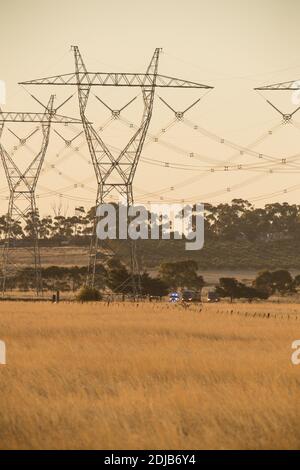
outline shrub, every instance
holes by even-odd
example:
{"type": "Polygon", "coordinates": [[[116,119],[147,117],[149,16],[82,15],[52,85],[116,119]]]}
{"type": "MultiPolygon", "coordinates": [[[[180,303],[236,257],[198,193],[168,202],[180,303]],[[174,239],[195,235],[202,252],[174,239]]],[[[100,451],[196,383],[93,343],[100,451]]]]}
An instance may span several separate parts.
{"type": "Polygon", "coordinates": [[[77,300],[82,302],[93,301],[98,301],[102,299],[102,296],[99,290],[98,289],[85,286],[81,288],[77,296],[76,297],[77,300]]]}

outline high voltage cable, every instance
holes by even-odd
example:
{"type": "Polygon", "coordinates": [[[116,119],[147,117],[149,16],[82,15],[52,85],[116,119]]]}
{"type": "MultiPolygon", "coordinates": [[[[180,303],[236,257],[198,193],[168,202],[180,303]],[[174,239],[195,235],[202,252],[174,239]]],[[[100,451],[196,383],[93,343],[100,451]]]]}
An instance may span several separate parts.
{"type": "MultiPolygon", "coordinates": [[[[206,178],[211,175],[209,175],[206,171],[206,174],[196,175],[198,176],[191,177],[178,184],[178,183],[174,186],[165,188],[162,190],[156,192],[152,192],[151,191],[150,196],[154,194],[169,192],[170,190],[173,191],[178,188],[184,187],[184,186],[194,182],[201,179],[206,178]]],[[[248,145],[248,148],[254,147],[256,145],[261,142],[270,135],[268,134],[270,133],[264,133],[263,135],[256,139],[248,145]]],[[[227,164],[241,154],[239,153],[235,153],[230,157],[225,159],[222,163],[225,165],[227,164]]],[[[273,128],[279,127],[282,124],[278,124],[273,128]]]]}
{"type": "MultiPolygon", "coordinates": [[[[158,136],[162,134],[162,130],[158,134],[150,136],[145,146],[153,142],[156,142],[167,147],[172,150],[183,155],[206,161],[212,161],[218,165],[206,167],[190,165],[190,168],[201,169],[203,168],[212,171],[215,169],[222,169],[224,164],[220,164],[220,160],[198,154],[197,152],[191,152],[175,145],[158,139],[158,136]]],[[[283,125],[279,123],[247,147],[243,147],[223,139],[211,133],[210,138],[214,135],[214,139],[219,143],[225,144],[239,151],[236,155],[226,160],[228,163],[237,157],[245,154],[246,153],[251,154],[261,159],[266,160],[265,154],[253,151],[251,147],[259,144],[267,137],[273,133],[283,125]]],[[[300,153],[289,157],[282,158],[269,156],[268,161],[278,162],[289,165],[291,160],[292,162],[300,157],[300,153]]],[[[168,167],[180,169],[180,164],[173,164],[169,162],[158,161],[168,167]]],[[[245,169],[252,168],[253,164],[247,164],[244,163],[237,165],[245,169]]],[[[121,118],[120,121],[128,125],[130,122],[121,118]]],[[[150,158],[146,159],[142,157],[140,161],[145,161],[150,162],[150,158]]],[[[199,126],[192,123],[193,128],[199,130],[199,126]]],[[[265,162],[258,164],[262,166],[266,163],[265,162]]],[[[185,164],[182,169],[189,166],[185,164]]],[[[163,129],[163,133],[165,133],[167,129],[163,129]]],[[[185,122],[185,120],[179,121],[176,122],[185,122]]],[[[225,169],[230,171],[230,167],[225,169]]],[[[153,159],[154,163],[158,162],[153,159]]],[[[233,169],[237,169],[234,165],[233,169]]]]}
{"type": "MultiPolygon", "coordinates": [[[[241,146],[210,132],[202,128],[198,125],[190,121],[188,122],[185,118],[179,121],[176,117],[172,122],[171,126],[162,128],[157,134],[149,134],[145,147],[154,142],[169,148],[177,153],[199,159],[202,161],[211,161],[218,164],[219,163],[219,159],[214,158],[181,148],[172,143],[159,139],[160,136],[166,133],[168,129],[177,123],[181,123],[193,128],[193,130],[199,131],[203,135],[219,143],[239,151],[238,155],[240,156],[246,154],[262,159],[268,159],[268,161],[278,161],[279,157],[274,157],[263,153],[252,151],[251,146],[245,147],[241,146]]],[[[272,128],[255,141],[252,145],[257,145],[270,135],[272,135],[276,130],[282,126],[282,123],[278,123],[272,128]]],[[[121,117],[119,120],[128,126],[133,126],[136,130],[138,126],[134,125],[129,121],[121,117]]]]}
{"type": "MultiPolygon", "coordinates": [[[[191,121],[186,119],[182,122],[197,132],[201,133],[202,135],[211,139],[221,144],[223,144],[235,150],[242,152],[241,155],[246,154],[253,156],[260,159],[264,159],[270,161],[279,161],[278,157],[276,157],[259,152],[246,147],[244,147],[229,140],[219,136],[203,128],[191,121]]],[[[280,127],[283,124],[281,123],[276,126],[275,125],[275,129],[280,127]]]]}
{"type": "MultiPolygon", "coordinates": [[[[239,167],[237,166],[224,169],[223,165],[219,165],[215,167],[206,167],[193,165],[181,164],[167,164],[168,168],[181,169],[189,169],[193,171],[199,170],[212,172],[217,171],[221,171],[242,170],[246,171],[249,170],[254,171],[254,170],[258,171],[272,170],[270,167],[266,166],[264,161],[259,166],[251,164],[243,164],[239,167]]],[[[243,147],[226,140],[222,141],[220,139],[220,143],[225,143],[230,146],[236,150],[241,149],[246,153],[260,156],[260,158],[266,157],[265,153],[264,155],[257,152],[253,152],[249,147],[243,147]]],[[[75,179],[63,174],[63,172],[56,169],[51,164],[47,164],[49,170],[43,170],[46,171],[54,170],[61,176],[62,176],[70,181],[75,185],[80,185],[82,182],[75,180],[75,179]]],[[[156,160],[145,157],[143,160],[148,163],[161,166],[165,166],[166,162],[156,160]]],[[[167,146],[173,150],[178,150],[178,153],[182,153],[185,151],[179,148],[172,144],[165,142],[162,143],[167,146]]],[[[173,120],[172,122],[157,134],[155,138],[160,135],[166,132],[166,129],[170,128],[177,122],[173,120]]],[[[278,158],[274,157],[267,156],[274,163],[270,166],[277,166],[278,158]]],[[[204,129],[205,133],[209,132],[209,136],[214,138],[214,140],[218,139],[219,142],[220,137],[204,129]]],[[[190,125],[192,125],[195,130],[199,130],[203,134],[203,128],[199,129],[198,125],[190,121],[190,125]],[[197,128],[195,129],[195,125],[197,128]]],[[[153,136],[151,136],[147,144],[153,143],[153,136]]],[[[275,172],[281,172],[288,173],[287,169],[278,171],[273,170],[275,172]]],[[[56,190],[50,192],[57,194],[62,191],[56,190]]],[[[165,190],[167,191],[174,190],[175,187],[177,188],[180,185],[176,185],[176,186],[171,189],[165,190]]],[[[90,163],[83,155],[79,155],[86,161],[90,163]]],[[[110,119],[106,122],[105,127],[112,120],[110,119]]],[[[298,158],[298,154],[292,157],[294,159],[298,158]]],[[[263,138],[269,134],[268,132],[261,137],[263,138]]],[[[159,193],[155,192],[148,193],[149,195],[159,193]]],[[[94,191],[93,188],[84,188],[89,190],[94,191]]],[[[281,123],[273,128],[280,127],[281,123]]],[[[84,142],[80,145],[82,146],[86,143],[84,142]]],[[[196,180],[199,176],[198,174],[195,178],[196,180]]],[[[199,158],[203,158],[203,156],[199,156],[199,158]]],[[[261,139],[257,139],[256,143],[257,142],[261,139]]],[[[21,145],[17,146],[18,149],[21,145]]],[[[67,188],[73,187],[72,185],[67,188]]],[[[147,193],[143,196],[146,197],[147,193]]],[[[72,152],[69,153],[72,155],[72,152]]],[[[29,148],[28,146],[25,147],[29,148]]]]}
{"type": "MultiPolygon", "coordinates": [[[[212,172],[216,169],[218,171],[242,169],[246,170],[248,168],[252,170],[258,168],[251,164],[245,165],[245,164],[237,166],[238,167],[225,168],[219,164],[218,168],[210,167],[205,169],[212,172]]],[[[186,165],[182,166],[171,164],[164,162],[154,160],[152,164],[158,165],[162,165],[178,169],[184,169],[189,168],[192,170],[196,170],[204,168],[191,165],[190,166],[186,165]]],[[[151,139],[152,141],[156,141],[157,137],[163,133],[165,133],[167,129],[174,125],[177,119],[173,120],[155,136],[152,135],[148,141],[147,144],[151,143],[151,139]]],[[[260,142],[275,130],[281,126],[281,122],[280,124],[276,125],[272,130],[265,134],[255,141],[252,145],[256,145],[260,142]]],[[[251,150],[248,145],[247,148],[239,146],[230,142],[229,145],[232,146],[233,144],[235,149],[247,149],[248,153],[251,150]]],[[[121,117],[120,120],[124,122],[127,126],[132,127],[137,127],[128,121],[121,117]]],[[[164,142],[167,146],[170,145],[172,149],[176,149],[180,152],[185,152],[184,150],[177,147],[172,144],[169,144],[164,142]]],[[[194,129],[196,127],[198,131],[199,127],[195,123],[191,123],[194,129]]],[[[261,154],[257,152],[256,153],[261,159],[261,154]]],[[[218,139],[220,138],[214,134],[213,135],[215,140],[216,136],[218,139]]],[[[151,159],[145,160],[149,163],[151,159]]],[[[293,156],[294,160],[298,156],[293,156]]],[[[285,158],[283,163],[287,163],[285,158]]],[[[285,169],[284,171],[286,174],[287,172],[285,169]]],[[[223,143],[222,139],[220,142],[223,143]]],[[[261,165],[263,168],[263,163],[261,165]]],[[[278,161],[278,158],[275,159],[278,161]]]]}

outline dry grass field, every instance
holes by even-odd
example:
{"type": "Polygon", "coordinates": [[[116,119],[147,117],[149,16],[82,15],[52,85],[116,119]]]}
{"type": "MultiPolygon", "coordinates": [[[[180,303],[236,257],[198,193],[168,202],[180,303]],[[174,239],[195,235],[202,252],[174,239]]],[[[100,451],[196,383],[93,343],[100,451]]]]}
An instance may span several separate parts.
{"type": "Polygon", "coordinates": [[[7,343],[7,365],[0,366],[0,449],[7,449],[201,449],[291,449],[300,448],[300,366],[291,365],[291,342],[300,338],[300,305],[244,304],[205,304],[202,311],[193,306],[189,309],[165,304],[96,304],[86,305],[66,303],[50,304],[2,302],[0,306],[0,338],[7,343]]]}

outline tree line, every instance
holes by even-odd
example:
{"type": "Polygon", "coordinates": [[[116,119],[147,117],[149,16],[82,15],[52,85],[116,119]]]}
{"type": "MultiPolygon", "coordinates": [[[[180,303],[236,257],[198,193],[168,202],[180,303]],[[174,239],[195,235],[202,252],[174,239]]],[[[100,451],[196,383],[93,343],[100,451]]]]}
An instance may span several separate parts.
{"type": "MultiPolygon", "coordinates": [[[[231,302],[235,299],[266,300],[272,295],[291,295],[297,293],[300,286],[300,274],[293,278],[289,271],[281,269],[272,271],[266,270],[259,272],[251,284],[245,284],[232,277],[221,277],[218,284],[213,288],[220,298],[228,298],[231,302]]],[[[203,276],[198,273],[198,262],[191,260],[162,263],[156,275],[152,276],[146,271],[142,272],[139,279],[136,277],[135,282],[139,281],[142,295],[162,297],[173,291],[188,289],[196,291],[201,294],[203,287],[207,285],[203,276]]],[[[108,292],[121,294],[130,294],[132,289],[130,271],[118,258],[114,257],[108,260],[105,265],[101,264],[96,266],[95,281],[96,289],[101,293],[108,292]]],[[[43,290],[54,290],[77,292],[85,283],[87,274],[87,266],[80,267],[76,266],[70,267],[51,266],[42,269],[43,290]]],[[[19,271],[15,276],[8,279],[7,289],[17,289],[21,291],[29,291],[35,288],[35,272],[33,268],[26,267],[19,271]]]]}
{"type": "MultiPolygon", "coordinates": [[[[243,239],[252,242],[259,240],[296,239],[300,234],[300,204],[277,203],[267,204],[262,208],[255,208],[249,201],[242,199],[234,199],[229,203],[224,203],[216,205],[205,204],[205,240],[239,240],[243,239]]],[[[51,215],[40,217],[39,213],[28,213],[24,225],[19,221],[11,221],[11,236],[20,239],[29,239],[33,236],[34,225],[38,228],[39,239],[52,241],[73,240],[85,241],[92,234],[95,206],[86,211],[80,206],[74,215],[70,216],[60,214],[52,216],[51,215]]],[[[3,214],[0,218],[0,237],[4,238],[7,225],[7,216],[3,214]]],[[[145,223],[150,220],[150,212],[145,223]]],[[[162,223],[159,219],[156,224],[161,225],[162,223]]]]}

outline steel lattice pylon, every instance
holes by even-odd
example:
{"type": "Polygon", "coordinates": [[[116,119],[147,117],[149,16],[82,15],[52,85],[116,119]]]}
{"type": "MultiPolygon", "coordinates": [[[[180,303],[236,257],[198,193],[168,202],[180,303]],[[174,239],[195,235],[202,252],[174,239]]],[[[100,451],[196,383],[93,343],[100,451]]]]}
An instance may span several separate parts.
{"type": "MultiPolygon", "coordinates": [[[[142,90],[144,105],[144,110],[140,126],[136,131],[126,146],[117,157],[113,155],[95,130],[88,122],[85,113],[90,90],[90,84],[82,84],[80,73],[84,72],[85,76],[89,77],[88,73],[80,53],[78,47],[74,45],[75,67],[78,85],[78,93],[80,113],[95,171],[98,186],[96,207],[103,203],[107,202],[109,196],[113,191],[117,191],[128,207],[133,204],[133,197],[132,184],[149,125],[152,113],[160,49],[156,49],[146,72],[146,76],[151,76],[151,80],[143,80],[142,90]]],[[[96,225],[97,219],[95,218],[89,258],[88,280],[89,284],[94,285],[98,251],[98,238],[96,234],[96,225]]],[[[131,241],[131,281],[133,294],[135,295],[140,292],[139,275],[139,264],[137,259],[136,244],[131,241]]]]}
{"type": "MultiPolygon", "coordinates": [[[[75,73],[66,74],[23,82],[22,85],[72,85],[77,87],[80,113],[90,154],[94,167],[97,183],[96,208],[99,204],[109,202],[112,193],[117,193],[129,206],[133,204],[133,195],[132,184],[148,130],[152,115],[155,92],[156,87],[169,88],[182,88],[211,89],[213,87],[158,74],[158,66],[161,49],[157,47],[145,73],[116,73],[88,72],[77,45],[73,47],[75,62],[75,73]],[[125,147],[116,155],[111,152],[97,131],[89,122],[86,116],[86,110],[92,86],[102,86],[137,87],[141,88],[144,106],[141,122],[125,147]]],[[[95,217],[89,257],[88,284],[94,287],[96,267],[99,251],[99,241],[96,235],[97,218],[95,217]]],[[[139,287],[136,282],[139,271],[135,243],[131,243],[131,277],[133,294],[137,294],[139,287]]]]}
{"type": "MultiPolygon", "coordinates": [[[[2,257],[2,293],[4,296],[7,285],[7,279],[15,274],[20,267],[17,257],[14,253],[15,243],[18,236],[13,229],[16,223],[30,223],[30,238],[27,242],[26,248],[29,253],[31,260],[30,265],[34,267],[36,295],[39,295],[42,291],[41,264],[39,245],[38,215],[35,195],[36,187],[45,157],[49,141],[51,124],[52,122],[64,124],[67,123],[82,123],[77,119],[69,118],[56,114],[57,110],[61,107],[54,109],[54,95],[51,95],[48,103],[45,107],[44,113],[24,112],[9,112],[0,110],[0,155],[10,192],[2,257]],[[32,160],[25,170],[21,170],[14,161],[12,152],[11,155],[5,148],[2,142],[2,137],[5,123],[36,123],[40,124],[42,136],[42,141],[39,152],[34,155],[32,160]]],[[[20,141],[20,146],[24,146],[29,138],[38,131],[38,127],[30,135],[21,140],[12,130],[8,129],[20,141]]]]}

